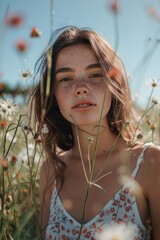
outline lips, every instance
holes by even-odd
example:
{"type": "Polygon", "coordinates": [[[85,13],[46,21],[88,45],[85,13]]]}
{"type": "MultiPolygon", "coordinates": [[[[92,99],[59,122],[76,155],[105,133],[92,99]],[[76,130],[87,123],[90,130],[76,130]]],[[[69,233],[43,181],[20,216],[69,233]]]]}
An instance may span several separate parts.
{"type": "Polygon", "coordinates": [[[84,109],[82,108],[87,108],[92,106],[96,106],[97,105],[89,101],[80,101],[76,103],[75,104],[72,108],[73,109],[80,108],[84,109]]]}

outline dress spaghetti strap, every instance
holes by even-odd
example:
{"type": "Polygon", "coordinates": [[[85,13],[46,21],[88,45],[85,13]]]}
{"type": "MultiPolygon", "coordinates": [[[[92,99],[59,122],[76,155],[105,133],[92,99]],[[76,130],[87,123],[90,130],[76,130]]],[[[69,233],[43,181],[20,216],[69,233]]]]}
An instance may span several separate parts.
{"type": "Polygon", "coordinates": [[[135,168],[132,173],[132,177],[136,177],[138,171],[141,164],[143,160],[145,151],[153,144],[151,143],[145,143],[143,147],[143,150],[137,160],[137,163],[135,168]]]}

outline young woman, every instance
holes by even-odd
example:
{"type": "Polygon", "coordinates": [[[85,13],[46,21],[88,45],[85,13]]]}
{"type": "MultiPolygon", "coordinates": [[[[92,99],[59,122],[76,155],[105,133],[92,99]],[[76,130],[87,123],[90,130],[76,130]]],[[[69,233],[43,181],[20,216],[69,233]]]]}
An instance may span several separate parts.
{"type": "Polygon", "coordinates": [[[150,239],[158,240],[160,236],[160,210],[159,206],[160,200],[160,148],[150,143],[142,144],[136,140],[136,123],[124,68],[118,56],[108,43],[94,31],[86,28],[80,29],[71,26],[58,30],[52,37],[48,48],[39,61],[38,70],[39,82],[33,93],[34,107],[38,130],[41,135],[43,145],[47,158],[41,167],[40,184],[40,222],[43,239],[101,239],[102,234],[108,226],[114,223],[119,224],[123,223],[127,226],[133,226],[134,232],[134,238],[139,240],[150,239]],[[48,131],[44,135],[43,124],[47,125],[48,131]]]}

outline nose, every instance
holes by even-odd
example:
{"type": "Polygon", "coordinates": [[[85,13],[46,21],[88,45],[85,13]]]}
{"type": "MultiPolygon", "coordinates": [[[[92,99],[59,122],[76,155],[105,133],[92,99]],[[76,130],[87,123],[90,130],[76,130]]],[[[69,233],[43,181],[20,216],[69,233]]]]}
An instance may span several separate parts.
{"type": "Polygon", "coordinates": [[[82,87],[77,87],[75,91],[75,95],[78,96],[87,96],[89,92],[87,88],[88,87],[83,86],[85,87],[80,86],[82,87]]]}

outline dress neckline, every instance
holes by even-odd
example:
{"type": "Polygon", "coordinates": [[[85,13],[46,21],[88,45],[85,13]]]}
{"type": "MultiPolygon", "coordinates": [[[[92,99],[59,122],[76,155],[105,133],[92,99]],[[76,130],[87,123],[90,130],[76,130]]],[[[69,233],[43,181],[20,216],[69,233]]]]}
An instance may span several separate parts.
{"type": "MultiPolygon", "coordinates": [[[[129,187],[130,184],[134,182],[131,181],[133,180],[132,175],[131,178],[117,191],[116,192],[104,206],[94,217],[85,223],[83,224],[83,228],[85,228],[89,227],[92,223],[96,221],[100,215],[102,213],[109,208],[114,201],[117,200],[117,196],[124,190],[128,187],[129,187]]],[[[81,223],[77,220],[66,210],[58,193],[56,186],[55,186],[54,190],[54,194],[56,194],[57,199],[59,203],[61,206],[61,207],[65,213],[65,215],[66,215],[76,223],[76,225],[80,227],[81,225],[81,223]]],[[[134,199],[133,200],[135,201],[135,196],[133,196],[134,199]]]]}
{"type": "MultiPolygon", "coordinates": [[[[152,143],[145,143],[143,147],[143,149],[138,158],[137,161],[135,168],[132,170],[131,175],[127,181],[126,182],[126,183],[121,186],[119,190],[116,191],[116,192],[104,206],[94,217],[85,223],[83,224],[83,228],[89,227],[91,224],[97,220],[101,213],[111,206],[111,205],[116,199],[119,194],[121,194],[122,191],[131,186],[131,184],[134,184],[134,180],[138,171],[141,161],[142,163],[144,153],[145,151],[152,143]]],[[[81,223],[77,220],[66,210],[64,206],[57,190],[57,187],[55,182],[55,185],[53,193],[57,198],[58,201],[66,215],[76,223],[76,225],[80,227],[81,225],[81,223]]],[[[132,198],[135,202],[136,204],[136,199],[134,195],[132,195],[132,198]]]]}

